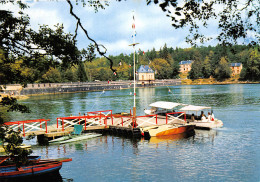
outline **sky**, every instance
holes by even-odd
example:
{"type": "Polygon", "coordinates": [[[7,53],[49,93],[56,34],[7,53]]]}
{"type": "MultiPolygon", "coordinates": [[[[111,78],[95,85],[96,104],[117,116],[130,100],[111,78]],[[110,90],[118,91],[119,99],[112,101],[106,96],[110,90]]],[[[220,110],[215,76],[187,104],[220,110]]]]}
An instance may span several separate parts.
{"type": "MultiPolygon", "coordinates": [[[[122,2],[109,1],[109,6],[107,6],[105,10],[99,10],[96,14],[93,8],[86,6],[84,8],[80,2],[79,5],[75,5],[75,1],[73,1],[74,5],[74,11],[78,17],[80,17],[83,25],[88,32],[90,37],[94,39],[99,44],[103,44],[107,49],[107,55],[129,54],[134,51],[129,45],[133,43],[132,33],[133,34],[132,24],[133,22],[133,11],[135,18],[135,28],[136,33],[135,42],[140,44],[135,48],[145,51],[145,52],[154,48],[157,51],[164,46],[176,48],[176,47],[187,48],[191,46],[185,42],[185,38],[188,34],[188,30],[187,28],[175,30],[171,23],[171,18],[167,17],[166,15],[159,6],[151,3],[148,7],[145,0],[130,0],[128,1],[120,1],[122,2]]],[[[69,14],[69,4],[63,0],[57,1],[26,1],[30,8],[25,11],[30,17],[32,29],[38,30],[39,25],[45,24],[53,27],[58,23],[64,25],[64,31],[74,34],[76,23],[76,19],[69,14]]],[[[82,31],[79,31],[77,39],[79,49],[85,48],[86,49],[90,42],[83,33],[82,31]]],[[[205,34],[213,36],[217,34],[216,25],[217,22],[211,22],[211,26],[207,29],[204,30],[205,34]]],[[[1,8],[13,11],[18,11],[12,5],[6,5],[1,8]]],[[[204,45],[217,45],[213,40],[204,45]]]]}

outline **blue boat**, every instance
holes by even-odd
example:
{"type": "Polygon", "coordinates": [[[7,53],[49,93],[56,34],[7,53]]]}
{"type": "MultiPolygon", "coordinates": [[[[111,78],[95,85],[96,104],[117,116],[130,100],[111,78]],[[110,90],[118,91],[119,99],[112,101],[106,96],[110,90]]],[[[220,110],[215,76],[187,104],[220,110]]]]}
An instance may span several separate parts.
{"type": "Polygon", "coordinates": [[[22,179],[26,177],[32,177],[41,175],[46,174],[58,172],[61,168],[63,162],[68,162],[72,160],[72,159],[65,158],[67,159],[62,159],[50,160],[52,159],[47,160],[43,160],[39,159],[30,161],[29,164],[18,167],[11,161],[6,158],[2,157],[2,161],[0,161],[0,181],[2,181],[2,179],[22,179]]]}

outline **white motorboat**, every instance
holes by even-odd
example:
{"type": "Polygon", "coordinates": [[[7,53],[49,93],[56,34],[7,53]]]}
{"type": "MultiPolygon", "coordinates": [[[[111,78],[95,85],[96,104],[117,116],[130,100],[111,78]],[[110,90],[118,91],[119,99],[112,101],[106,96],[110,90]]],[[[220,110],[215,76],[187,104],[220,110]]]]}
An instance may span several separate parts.
{"type": "Polygon", "coordinates": [[[214,117],[214,115],[211,109],[211,107],[201,106],[188,105],[184,107],[179,110],[182,111],[186,112],[187,119],[190,123],[195,125],[195,128],[200,129],[209,129],[223,127],[223,122],[220,120],[214,117]],[[210,111],[208,116],[207,116],[204,114],[205,110],[208,111],[206,110],[210,111]],[[198,113],[199,112],[201,113],[198,113]]]}

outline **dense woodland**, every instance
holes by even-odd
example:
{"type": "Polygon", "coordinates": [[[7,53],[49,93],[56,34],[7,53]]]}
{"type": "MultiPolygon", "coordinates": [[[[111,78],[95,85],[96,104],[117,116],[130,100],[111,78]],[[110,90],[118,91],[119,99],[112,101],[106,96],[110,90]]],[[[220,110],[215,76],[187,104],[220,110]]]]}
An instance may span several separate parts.
{"type": "MultiPolygon", "coordinates": [[[[211,76],[218,80],[222,80],[231,76],[231,71],[229,67],[229,63],[243,63],[243,68],[240,77],[243,80],[260,80],[260,59],[259,46],[233,45],[235,46],[224,47],[219,45],[215,47],[210,46],[206,47],[190,48],[168,48],[165,43],[164,47],[157,51],[154,48],[146,52],[139,49],[136,54],[136,64],[137,70],[142,65],[149,65],[155,72],[156,79],[166,79],[179,78],[179,62],[186,60],[194,60],[191,70],[188,77],[192,79],[201,78],[208,78],[211,76]]],[[[116,72],[111,71],[110,66],[109,68],[110,63],[105,57],[93,57],[92,62],[87,59],[78,61],[78,63],[65,65],[54,59],[46,56],[39,57],[37,60],[31,60],[25,57],[13,60],[11,63],[6,61],[4,51],[0,49],[0,65],[8,71],[6,76],[8,76],[20,78],[22,74],[22,81],[13,79],[11,83],[21,83],[19,82],[33,83],[48,82],[52,83],[57,82],[73,82],[82,81],[80,82],[99,80],[133,80],[133,54],[127,55],[123,53],[117,56],[108,56],[113,61],[116,72]]],[[[5,72],[2,72],[0,76],[4,77],[5,72]]]]}

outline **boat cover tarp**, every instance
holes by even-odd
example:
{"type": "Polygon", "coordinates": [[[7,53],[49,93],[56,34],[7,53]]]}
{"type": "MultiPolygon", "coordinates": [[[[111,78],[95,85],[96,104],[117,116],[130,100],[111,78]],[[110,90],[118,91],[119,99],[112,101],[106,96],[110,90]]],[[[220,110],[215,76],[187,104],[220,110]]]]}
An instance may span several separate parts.
{"type": "Polygon", "coordinates": [[[198,111],[206,109],[211,109],[211,107],[201,106],[187,105],[189,106],[186,106],[180,109],[182,111],[198,111]]]}
{"type": "Polygon", "coordinates": [[[174,109],[172,108],[176,107],[180,105],[184,105],[180,103],[169,102],[163,101],[157,101],[159,102],[155,102],[149,105],[151,107],[159,108],[168,109],[174,109]]]}

